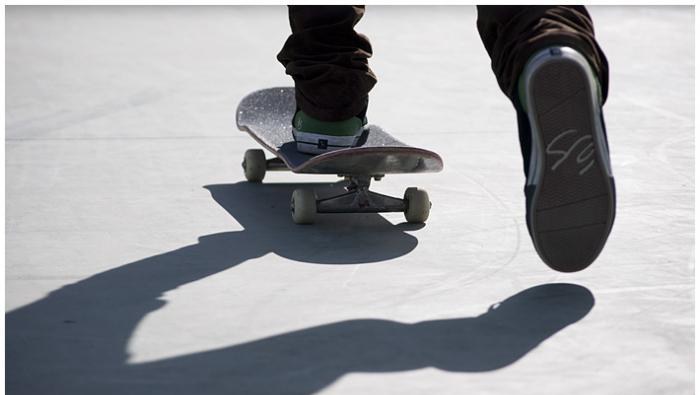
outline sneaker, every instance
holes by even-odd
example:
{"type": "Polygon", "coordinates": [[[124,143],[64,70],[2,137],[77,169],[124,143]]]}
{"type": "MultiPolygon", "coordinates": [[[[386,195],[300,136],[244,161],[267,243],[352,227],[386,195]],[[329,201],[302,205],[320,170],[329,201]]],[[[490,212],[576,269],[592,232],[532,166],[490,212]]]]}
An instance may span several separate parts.
{"type": "Polygon", "coordinates": [[[538,253],[542,260],[553,269],[564,272],[575,272],[586,268],[595,260],[603,248],[613,225],[615,214],[615,190],[602,111],[602,101],[599,84],[589,63],[579,52],[567,47],[551,47],[537,53],[528,61],[519,80],[518,117],[527,179],[525,188],[528,230],[538,253]]]}
{"type": "Polygon", "coordinates": [[[295,115],[293,119],[293,135],[299,152],[311,154],[319,154],[340,149],[353,147],[357,146],[368,127],[366,118],[353,117],[346,120],[334,122],[327,122],[318,120],[313,118],[299,110],[295,115]]]}

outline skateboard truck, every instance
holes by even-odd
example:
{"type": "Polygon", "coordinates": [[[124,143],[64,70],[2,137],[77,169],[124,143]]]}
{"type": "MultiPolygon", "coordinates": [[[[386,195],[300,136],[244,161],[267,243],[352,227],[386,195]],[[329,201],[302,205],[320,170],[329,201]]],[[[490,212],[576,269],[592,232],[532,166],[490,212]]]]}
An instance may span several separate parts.
{"type": "Polygon", "coordinates": [[[333,196],[321,199],[317,199],[316,204],[318,213],[368,213],[391,212],[404,212],[406,208],[406,202],[402,199],[396,198],[377,193],[369,190],[370,183],[373,177],[381,179],[381,176],[344,176],[348,183],[344,188],[344,192],[338,194],[333,196]]]}
{"type": "MultiPolygon", "coordinates": [[[[428,195],[426,191],[415,187],[407,188],[402,199],[381,194],[368,190],[372,180],[378,181],[383,178],[385,174],[359,175],[353,175],[339,174],[347,183],[339,193],[319,198],[313,189],[298,189],[293,192],[290,204],[291,213],[295,224],[312,224],[319,213],[366,213],[403,212],[408,223],[421,223],[427,220],[431,206],[428,195]]],[[[264,177],[266,171],[290,170],[288,166],[278,158],[266,159],[263,150],[247,150],[244,156],[244,160],[242,164],[247,180],[251,182],[260,182],[264,177]]]]}
{"type": "Polygon", "coordinates": [[[369,187],[372,179],[380,180],[384,175],[360,176],[351,176],[341,175],[347,182],[340,193],[319,198],[313,190],[305,189],[298,189],[294,191],[291,201],[291,211],[294,222],[298,224],[310,224],[314,222],[317,213],[370,213],[393,212],[403,212],[408,223],[421,223],[427,220],[431,205],[426,191],[416,188],[410,188],[406,189],[403,199],[393,197],[370,191],[369,187]]]}

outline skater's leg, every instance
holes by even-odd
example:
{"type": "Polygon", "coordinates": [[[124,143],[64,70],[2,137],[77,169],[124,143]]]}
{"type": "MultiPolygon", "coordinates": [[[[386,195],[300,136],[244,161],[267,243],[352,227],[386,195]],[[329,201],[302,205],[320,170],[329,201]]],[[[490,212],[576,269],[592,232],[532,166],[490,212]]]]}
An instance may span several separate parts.
{"type": "Polygon", "coordinates": [[[528,229],[538,254],[552,268],[566,272],[582,270],[594,261],[605,244],[613,223],[615,214],[615,193],[602,110],[608,87],[608,64],[595,39],[591,19],[583,6],[507,6],[503,7],[479,7],[478,29],[492,61],[492,67],[502,91],[512,100],[517,113],[520,139],[526,177],[525,191],[528,229]]]}
{"type": "Polygon", "coordinates": [[[294,78],[298,111],[293,118],[293,130],[298,150],[307,153],[321,153],[354,145],[359,141],[367,123],[365,116],[368,102],[368,94],[376,82],[376,78],[368,65],[368,59],[373,52],[368,39],[353,29],[365,12],[364,6],[289,6],[289,18],[292,32],[277,57],[286,69],[286,73],[294,78]]]}
{"type": "Polygon", "coordinates": [[[605,56],[595,39],[593,25],[590,15],[584,6],[477,6],[478,14],[477,27],[483,43],[491,59],[491,66],[501,89],[512,100],[517,93],[518,81],[526,62],[539,50],[552,46],[566,46],[574,49],[586,58],[598,79],[602,89],[603,103],[607,97],[608,83],[608,64],[605,56]]]}
{"type": "Polygon", "coordinates": [[[365,115],[368,103],[368,94],[376,82],[376,78],[368,65],[368,59],[373,52],[368,39],[355,31],[354,27],[364,15],[364,6],[289,6],[289,16],[292,32],[277,57],[286,69],[286,73],[294,78],[298,110],[293,121],[295,137],[299,151],[310,153],[319,153],[355,145],[363,132],[366,124],[365,115]]]}

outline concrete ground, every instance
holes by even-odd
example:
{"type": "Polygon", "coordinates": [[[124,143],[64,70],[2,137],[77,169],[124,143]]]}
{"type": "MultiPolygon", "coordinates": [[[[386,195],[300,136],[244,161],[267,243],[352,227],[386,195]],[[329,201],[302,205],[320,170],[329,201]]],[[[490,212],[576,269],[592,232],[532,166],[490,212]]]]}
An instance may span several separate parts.
{"type": "Polygon", "coordinates": [[[617,220],[606,248],[590,269],[574,274],[555,273],[543,264],[533,250],[524,222],[523,180],[514,112],[498,88],[475,27],[475,7],[370,7],[357,29],[371,37],[375,52],[371,64],[381,80],[372,93],[369,117],[406,142],[438,151],[446,162],[441,174],[391,176],[374,186],[378,192],[400,195],[408,185],[428,189],[434,208],[425,227],[407,226],[401,214],[324,216],[315,226],[295,227],[287,210],[291,191],[302,183],[328,184],[334,177],[273,173],[260,186],[245,183],[240,165],[244,151],[257,145],[234,127],[234,110],[239,100],[254,89],[291,84],[275,57],[289,31],[284,6],[219,8],[7,7],[6,14],[6,377],[9,394],[515,394],[691,394],[694,386],[694,20],[692,7],[591,7],[597,34],[611,65],[610,96],[605,109],[618,192],[617,220]]]}

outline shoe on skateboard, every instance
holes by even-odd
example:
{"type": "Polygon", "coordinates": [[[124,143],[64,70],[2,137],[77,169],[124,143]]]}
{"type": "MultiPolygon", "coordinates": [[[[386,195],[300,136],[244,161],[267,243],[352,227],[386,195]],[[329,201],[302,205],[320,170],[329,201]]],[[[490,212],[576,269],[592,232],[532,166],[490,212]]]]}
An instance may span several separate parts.
{"type": "Polygon", "coordinates": [[[585,269],[596,259],[604,246],[613,225],[615,214],[615,190],[602,111],[602,102],[597,80],[589,64],[581,54],[569,47],[551,47],[534,54],[525,66],[519,82],[519,102],[518,115],[527,179],[525,187],[528,229],[538,254],[547,265],[558,271],[573,272],[585,269]]]}
{"type": "Polygon", "coordinates": [[[319,121],[300,110],[295,113],[292,123],[293,125],[292,132],[297,148],[299,152],[311,154],[320,154],[341,149],[355,147],[360,143],[362,135],[367,132],[367,120],[365,116],[363,120],[358,117],[352,117],[346,120],[331,122],[319,121]]]}

